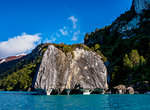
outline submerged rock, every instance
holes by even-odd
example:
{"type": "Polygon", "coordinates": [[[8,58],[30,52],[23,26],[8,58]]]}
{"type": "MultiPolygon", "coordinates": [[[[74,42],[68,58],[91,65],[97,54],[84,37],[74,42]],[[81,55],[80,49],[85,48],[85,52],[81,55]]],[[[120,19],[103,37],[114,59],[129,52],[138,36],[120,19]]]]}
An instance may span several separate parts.
{"type": "Polygon", "coordinates": [[[90,93],[96,89],[106,90],[108,88],[107,81],[107,70],[102,60],[101,59],[102,57],[91,51],[88,51],[83,49],[79,49],[77,48],[73,51],[74,55],[70,52],[66,54],[52,45],[50,45],[43,56],[43,58],[40,66],[36,76],[35,77],[34,87],[38,92],[40,94],[44,94],[48,95],[55,94],[66,94],[73,93],[71,94],[77,93],[81,94],[85,92],[90,93]]]}

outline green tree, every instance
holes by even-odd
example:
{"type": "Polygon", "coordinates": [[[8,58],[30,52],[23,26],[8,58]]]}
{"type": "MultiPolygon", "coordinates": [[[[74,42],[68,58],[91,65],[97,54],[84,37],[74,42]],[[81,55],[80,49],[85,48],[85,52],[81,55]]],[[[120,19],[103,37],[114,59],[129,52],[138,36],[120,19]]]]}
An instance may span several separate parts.
{"type": "Polygon", "coordinates": [[[97,27],[95,30],[95,32],[98,32],[99,31],[97,27]]]}
{"type": "Polygon", "coordinates": [[[71,46],[64,45],[63,47],[63,51],[66,53],[71,52],[72,49],[71,46]]]}
{"type": "Polygon", "coordinates": [[[134,66],[138,66],[140,62],[140,58],[139,54],[137,50],[131,50],[133,51],[129,54],[130,60],[133,65],[134,66]]]}
{"type": "Polygon", "coordinates": [[[94,52],[94,47],[92,47],[91,48],[94,52]]]}
{"type": "Polygon", "coordinates": [[[100,45],[99,44],[95,44],[95,50],[99,50],[100,49],[100,45]]]}
{"type": "Polygon", "coordinates": [[[133,65],[129,58],[127,54],[125,54],[125,56],[123,60],[123,66],[130,68],[134,67],[133,66],[133,65]]]}
{"type": "Polygon", "coordinates": [[[85,41],[89,39],[89,33],[86,33],[84,38],[84,42],[85,41]]]}
{"type": "Polygon", "coordinates": [[[89,33],[87,33],[86,32],[85,37],[88,37],[89,35],[89,33]]]}
{"type": "Polygon", "coordinates": [[[129,54],[129,58],[127,54],[125,56],[123,60],[123,65],[126,67],[130,67],[131,68],[135,66],[139,66],[139,64],[146,64],[146,59],[142,56],[139,55],[137,50],[131,50],[133,51],[129,54]]]}
{"type": "Polygon", "coordinates": [[[140,56],[140,63],[142,64],[146,64],[146,59],[142,56],[140,56]]]}
{"type": "Polygon", "coordinates": [[[96,52],[103,58],[101,59],[104,63],[105,62],[107,61],[107,57],[104,56],[101,52],[102,51],[97,50],[96,52]]]}
{"type": "Polygon", "coordinates": [[[93,37],[94,36],[94,32],[91,32],[91,36],[93,37]]]}

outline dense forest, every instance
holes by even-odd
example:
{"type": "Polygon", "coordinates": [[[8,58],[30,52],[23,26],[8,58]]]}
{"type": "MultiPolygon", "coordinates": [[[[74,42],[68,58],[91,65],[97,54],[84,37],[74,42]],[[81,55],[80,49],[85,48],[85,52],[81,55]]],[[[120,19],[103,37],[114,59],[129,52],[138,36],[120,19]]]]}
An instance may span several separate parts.
{"type": "Polygon", "coordinates": [[[11,90],[15,90],[19,91],[20,90],[24,91],[29,90],[32,86],[32,82],[34,78],[34,76],[38,68],[41,61],[42,57],[48,46],[46,45],[48,44],[42,44],[38,46],[37,46],[31,53],[26,56],[23,57],[23,58],[0,64],[0,71],[1,69],[0,76],[0,90],[7,90],[7,91],[11,90]]]}
{"type": "Polygon", "coordinates": [[[110,78],[109,87],[111,88],[117,85],[124,84],[122,85],[130,86],[134,87],[137,91],[141,90],[142,91],[146,91],[150,90],[150,83],[149,85],[150,79],[150,30],[149,32],[150,26],[150,11],[143,10],[143,11],[144,12],[139,15],[135,14],[133,7],[127,12],[126,12],[116,19],[112,24],[101,29],[96,29],[94,33],[93,31],[90,35],[88,32],[85,36],[84,43],[90,48],[94,48],[95,44],[99,44],[100,45],[100,49],[99,50],[107,57],[109,64],[108,71],[110,78]],[[139,16],[140,20],[139,27],[132,29],[132,30],[121,33],[122,32],[118,32],[118,28],[122,25],[125,25],[130,22],[130,20],[134,18],[135,16],[139,16]],[[120,24],[118,25],[116,27],[116,24],[120,24]]]}

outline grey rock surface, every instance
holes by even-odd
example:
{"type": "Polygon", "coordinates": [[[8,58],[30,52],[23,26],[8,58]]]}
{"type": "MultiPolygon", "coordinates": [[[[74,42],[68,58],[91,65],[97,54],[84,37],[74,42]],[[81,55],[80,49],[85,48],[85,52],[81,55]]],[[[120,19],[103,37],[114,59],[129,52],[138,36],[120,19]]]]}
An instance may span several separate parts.
{"type": "Polygon", "coordinates": [[[139,28],[140,18],[140,16],[135,16],[130,22],[124,25],[120,25],[119,30],[118,28],[118,32],[123,33],[127,31],[129,31],[133,29],[139,28]]]}
{"type": "Polygon", "coordinates": [[[142,13],[142,10],[146,10],[150,9],[150,0],[133,0],[133,5],[135,9],[135,12],[138,14],[142,13]]]}
{"type": "MultiPolygon", "coordinates": [[[[40,91],[45,91],[46,95],[50,95],[51,94],[53,90],[58,90],[60,93],[65,90],[70,90],[74,89],[76,85],[80,85],[81,88],[86,89],[91,91],[95,89],[101,89],[105,90],[108,88],[107,81],[107,70],[102,60],[101,61],[101,56],[96,54],[96,53],[82,49],[80,49],[76,48],[73,52],[75,56],[73,57],[70,51],[67,55],[52,45],[50,45],[43,56],[43,58],[35,79],[36,79],[34,85],[35,90],[40,91]]],[[[41,94],[43,93],[38,93],[41,94]]]]}
{"type": "MultiPolygon", "coordinates": [[[[124,20],[120,21],[120,20],[115,21],[115,22],[111,29],[109,30],[112,32],[116,29],[118,30],[116,31],[122,34],[122,39],[126,39],[131,38],[132,34],[132,29],[136,29],[139,28],[140,23],[142,19],[141,20],[140,14],[142,14],[142,11],[145,10],[150,10],[150,0],[133,0],[133,4],[132,2],[135,11],[136,13],[136,14],[132,19],[132,20],[128,22],[124,20]]],[[[144,22],[144,20],[146,21],[147,19],[143,19],[144,22]]]]}

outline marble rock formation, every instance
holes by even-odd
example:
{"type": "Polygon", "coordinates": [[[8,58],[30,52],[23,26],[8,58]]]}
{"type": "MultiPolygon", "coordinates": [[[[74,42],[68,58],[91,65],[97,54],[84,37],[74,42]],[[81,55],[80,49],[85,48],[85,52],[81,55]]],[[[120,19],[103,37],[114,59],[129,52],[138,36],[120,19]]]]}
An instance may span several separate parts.
{"type": "Polygon", "coordinates": [[[70,52],[66,54],[52,45],[50,45],[43,56],[42,61],[36,76],[35,77],[35,81],[33,82],[35,90],[37,90],[39,95],[40,94],[50,95],[53,94],[70,94],[68,93],[74,94],[78,93],[85,94],[89,94],[94,91],[98,90],[98,91],[102,90],[102,91],[107,89],[108,88],[107,81],[107,70],[102,60],[101,61],[101,56],[91,51],[88,51],[83,49],[79,49],[77,48],[73,51],[74,55],[70,52]]]}

